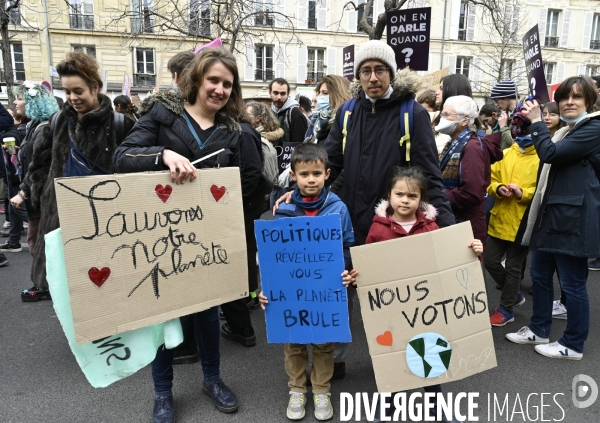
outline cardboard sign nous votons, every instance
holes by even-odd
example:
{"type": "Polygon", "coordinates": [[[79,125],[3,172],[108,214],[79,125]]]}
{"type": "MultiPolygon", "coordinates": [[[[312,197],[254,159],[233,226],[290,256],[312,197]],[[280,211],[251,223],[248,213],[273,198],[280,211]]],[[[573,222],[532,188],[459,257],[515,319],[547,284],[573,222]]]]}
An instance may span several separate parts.
{"type": "Polygon", "coordinates": [[[54,179],[55,185],[76,339],[78,345],[118,333],[144,327],[203,310],[248,295],[246,247],[243,227],[242,196],[238,168],[199,170],[197,180],[180,185],[171,184],[169,172],[153,172],[54,179]]]}
{"type": "Polygon", "coordinates": [[[490,325],[486,291],[480,263],[468,245],[473,238],[472,230],[469,221],[432,232],[374,244],[351,248],[353,266],[359,273],[357,278],[358,292],[364,324],[379,392],[395,392],[458,380],[497,366],[490,325]]]}

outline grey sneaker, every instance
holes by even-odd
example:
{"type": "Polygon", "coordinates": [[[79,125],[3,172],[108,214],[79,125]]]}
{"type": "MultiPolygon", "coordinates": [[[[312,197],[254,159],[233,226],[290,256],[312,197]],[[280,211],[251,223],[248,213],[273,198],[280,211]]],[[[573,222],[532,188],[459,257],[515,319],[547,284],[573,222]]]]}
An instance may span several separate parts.
{"type": "Polygon", "coordinates": [[[562,304],[560,300],[557,300],[553,301],[553,306],[552,315],[553,319],[561,319],[566,320],[567,318],[567,311],[566,306],[562,304]]]}
{"type": "Polygon", "coordinates": [[[333,416],[333,407],[330,401],[330,393],[326,393],[324,394],[313,394],[314,406],[314,414],[316,419],[320,421],[330,420],[333,416]]]}
{"type": "Polygon", "coordinates": [[[514,333],[509,333],[505,335],[508,340],[515,343],[520,344],[549,344],[549,338],[542,338],[537,336],[526,326],[521,328],[518,332],[514,333]]]}
{"type": "Polygon", "coordinates": [[[290,396],[286,413],[287,418],[291,420],[299,420],[304,418],[305,414],[306,399],[306,395],[302,393],[298,393],[289,391],[290,396]]]}

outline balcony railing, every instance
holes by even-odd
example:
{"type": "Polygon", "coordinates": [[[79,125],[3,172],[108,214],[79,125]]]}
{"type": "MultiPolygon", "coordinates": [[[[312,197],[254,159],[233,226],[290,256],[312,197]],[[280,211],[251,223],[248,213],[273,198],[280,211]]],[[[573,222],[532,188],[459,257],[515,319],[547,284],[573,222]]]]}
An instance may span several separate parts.
{"type": "Polygon", "coordinates": [[[139,87],[152,87],[156,86],[156,75],[142,74],[135,74],[134,77],[134,86],[139,87]]]}
{"type": "Polygon", "coordinates": [[[274,72],[271,68],[271,70],[264,70],[256,69],[255,72],[255,80],[265,81],[269,81],[273,79],[274,79],[274,72]]]}
{"type": "Polygon", "coordinates": [[[273,26],[274,24],[274,18],[272,14],[268,11],[263,11],[256,15],[255,20],[255,25],[260,26],[273,26]]]}
{"type": "Polygon", "coordinates": [[[316,83],[320,81],[325,75],[325,73],[323,72],[307,72],[307,80],[314,81],[314,83],[316,83]]]}
{"type": "Polygon", "coordinates": [[[555,37],[547,36],[545,38],[545,47],[552,47],[557,48],[559,44],[559,37],[555,37]]]}
{"type": "Polygon", "coordinates": [[[94,30],[94,16],[92,15],[70,14],[70,29],[77,29],[94,30]]]}
{"type": "Polygon", "coordinates": [[[590,49],[595,50],[600,50],[600,40],[591,40],[590,45],[590,49]]]}
{"type": "Polygon", "coordinates": [[[154,32],[153,19],[151,15],[144,15],[146,16],[135,17],[131,18],[132,32],[133,34],[152,33],[154,32]]]}

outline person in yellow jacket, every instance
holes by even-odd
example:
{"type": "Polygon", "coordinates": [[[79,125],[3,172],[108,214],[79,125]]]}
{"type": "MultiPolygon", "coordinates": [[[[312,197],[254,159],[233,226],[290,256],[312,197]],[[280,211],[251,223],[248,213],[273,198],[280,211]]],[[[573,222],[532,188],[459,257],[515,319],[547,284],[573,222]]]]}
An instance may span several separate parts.
{"type": "Polygon", "coordinates": [[[483,255],[484,266],[502,291],[500,305],[495,308],[490,320],[492,326],[501,326],[514,321],[514,307],[522,304],[526,301],[520,291],[521,269],[523,261],[527,257],[528,247],[522,247],[518,234],[520,223],[534,195],[539,164],[539,160],[528,129],[530,122],[521,112],[521,104],[515,110],[512,121],[515,143],[504,151],[504,159],[492,164],[491,182],[487,190],[488,194],[496,198],[495,205],[491,211],[486,249],[483,255]],[[503,267],[502,259],[505,254],[506,259],[503,267]]]}

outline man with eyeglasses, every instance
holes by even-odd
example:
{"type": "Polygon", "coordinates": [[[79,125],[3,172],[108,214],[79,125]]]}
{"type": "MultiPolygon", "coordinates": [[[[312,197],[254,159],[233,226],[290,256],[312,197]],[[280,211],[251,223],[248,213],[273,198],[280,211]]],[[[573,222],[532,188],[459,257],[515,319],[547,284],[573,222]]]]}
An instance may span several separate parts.
{"type": "MultiPolygon", "coordinates": [[[[413,72],[402,70],[398,72],[394,52],[390,46],[378,39],[365,42],[356,55],[355,66],[355,79],[350,88],[357,100],[353,110],[351,123],[347,129],[346,143],[344,147],[342,129],[339,124],[334,124],[324,145],[328,153],[333,181],[344,170],[342,186],[338,194],[347,205],[351,213],[357,246],[364,244],[373,218],[376,203],[385,196],[385,188],[393,166],[408,166],[405,150],[398,143],[402,136],[399,123],[401,102],[414,97],[420,86],[420,78],[413,72]]],[[[428,179],[428,200],[437,210],[436,221],[441,228],[454,224],[455,220],[443,187],[438,163],[437,150],[428,112],[418,103],[414,101],[410,145],[410,164],[419,168],[428,179]]],[[[339,122],[343,107],[339,107],[335,121],[339,122]]]]}

